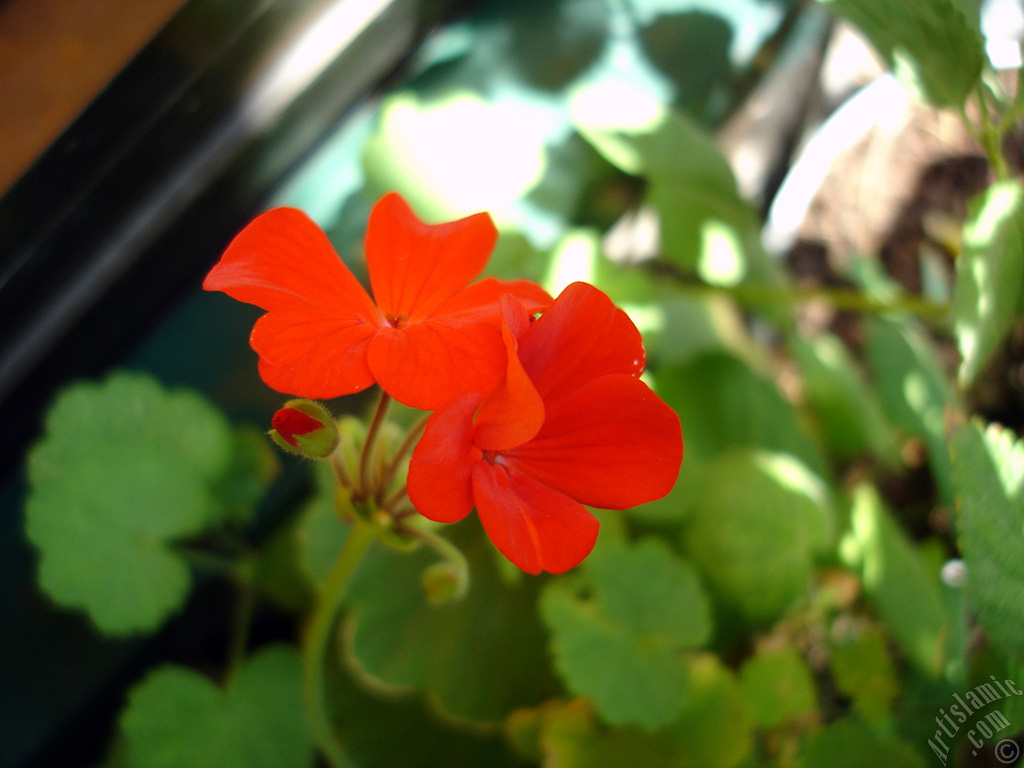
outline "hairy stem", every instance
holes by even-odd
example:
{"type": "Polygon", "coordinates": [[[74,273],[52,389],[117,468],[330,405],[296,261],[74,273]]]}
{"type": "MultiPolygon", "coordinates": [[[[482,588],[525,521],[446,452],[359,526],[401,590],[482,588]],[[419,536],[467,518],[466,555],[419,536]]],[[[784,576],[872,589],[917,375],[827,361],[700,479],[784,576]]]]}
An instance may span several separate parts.
{"type": "Polygon", "coordinates": [[[350,528],[345,542],[323,588],[306,632],[303,645],[303,684],[307,716],[316,743],[332,768],[354,768],[335,735],[327,709],[325,680],[326,656],[336,623],[339,611],[352,576],[366,549],[373,539],[374,531],[372,524],[357,518],[350,528]]]}
{"type": "Polygon", "coordinates": [[[370,460],[379,430],[384,421],[391,399],[387,393],[382,392],[369,427],[361,450],[359,463],[360,483],[358,491],[361,498],[365,500],[371,496],[369,485],[369,468],[370,460]]]}

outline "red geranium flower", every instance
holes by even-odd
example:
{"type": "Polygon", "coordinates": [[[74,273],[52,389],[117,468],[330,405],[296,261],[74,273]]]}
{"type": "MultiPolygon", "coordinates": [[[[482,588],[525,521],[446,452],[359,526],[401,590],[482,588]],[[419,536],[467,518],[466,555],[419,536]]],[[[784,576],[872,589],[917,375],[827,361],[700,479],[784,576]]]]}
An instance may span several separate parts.
{"type": "Polygon", "coordinates": [[[646,364],[640,335],[631,321],[602,292],[582,282],[567,288],[534,323],[529,308],[511,297],[503,298],[503,337],[508,348],[506,381],[488,397],[469,392],[432,415],[412,457],[408,477],[408,495],[419,512],[435,522],[455,522],[466,516],[475,506],[489,538],[508,559],[524,571],[562,573],[582,561],[596,542],[598,522],[583,505],[622,510],[664,496],[674,485],[682,458],[682,436],[678,416],[638,378],[646,364]]]}
{"type": "Polygon", "coordinates": [[[202,284],[206,290],[221,290],[236,299],[268,310],[256,323],[249,342],[260,358],[260,376],[274,390],[311,399],[328,399],[361,391],[376,382],[392,397],[414,408],[434,409],[467,390],[485,395],[499,384],[506,368],[505,347],[501,339],[499,297],[509,293],[524,301],[529,311],[539,311],[552,300],[542,289],[526,280],[504,281],[488,278],[468,285],[483,269],[496,242],[497,232],[486,212],[440,225],[425,225],[398,194],[392,193],[379,200],[370,216],[364,244],[373,300],[339,257],[321,229],[300,210],[278,207],[258,217],[235,238],[202,284]]]}

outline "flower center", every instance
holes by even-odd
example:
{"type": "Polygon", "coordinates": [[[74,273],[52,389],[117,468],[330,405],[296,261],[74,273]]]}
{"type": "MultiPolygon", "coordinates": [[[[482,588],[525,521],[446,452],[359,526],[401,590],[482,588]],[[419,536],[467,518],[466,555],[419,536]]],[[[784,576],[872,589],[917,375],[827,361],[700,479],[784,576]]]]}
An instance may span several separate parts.
{"type": "Polygon", "coordinates": [[[408,314],[403,314],[387,313],[384,318],[388,325],[394,328],[399,329],[404,328],[408,321],[408,314]]]}
{"type": "Polygon", "coordinates": [[[500,464],[505,463],[501,452],[492,450],[483,450],[483,460],[500,464]]]}

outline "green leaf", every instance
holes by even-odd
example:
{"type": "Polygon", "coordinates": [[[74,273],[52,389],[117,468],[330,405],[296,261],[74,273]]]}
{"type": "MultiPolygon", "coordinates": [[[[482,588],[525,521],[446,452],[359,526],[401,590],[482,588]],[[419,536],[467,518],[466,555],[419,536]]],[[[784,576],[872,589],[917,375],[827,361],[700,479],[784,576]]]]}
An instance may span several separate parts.
{"type": "Polygon", "coordinates": [[[852,535],[858,549],[865,590],[894,637],[910,658],[922,669],[936,675],[944,663],[947,620],[940,588],[939,574],[927,568],[923,559],[886,509],[873,485],[863,484],[855,489],[851,513],[852,535]]]}
{"type": "Polygon", "coordinates": [[[1018,180],[996,183],[987,190],[982,198],[974,203],[970,218],[964,227],[963,248],[956,262],[957,276],[954,300],[957,340],[962,359],[959,372],[960,386],[967,387],[972,383],[1020,316],[1018,309],[1024,286],[1024,188],[1018,180]]]}
{"type": "Polygon", "coordinates": [[[983,40],[976,20],[965,14],[961,3],[956,0],[820,0],[828,7],[854,24],[868,37],[879,52],[886,57],[899,76],[937,106],[962,106],[980,78],[985,59],[983,40]]]}
{"type": "Polygon", "coordinates": [[[215,489],[226,520],[241,524],[250,520],[269,487],[280,473],[280,461],[267,436],[264,432],[251,426],[244,426],[234,430],[232,458],[230,465],[215,489]]]}
{"type": "Polygon", "coordinates": [[[646,201],[659,215],[662,256],[688,273],[697,272],[707,283],[732,286],[747,280],[777,284],[784,279],[778,264],[767,256],[760,242],[760,226],[756,214],[740,195],[731,167],[706,131],[678,112],[672,112],[648,99],[624,105],[620,86],[612,80],[598,82],[577,90],[570,97],[570,115],[581,134],[612,163],[627,173],[643,176],[648,182],[646,201]]]}
{"type": "Polygon", "coordinates": [[[438,558],[424,547],[413,553],[400,553],[377,546],[369,551],[351,583],[344,633],[346,658],[373,687],[391,691],[418,690],[425,692],[445,714],[465,720],[492,722],[502,719],[514,708],[534,704],[557,689],[545,652],[546,640],[535,611],[539,582],[534,579],[507,580],[499,564],[501,560],[474,517],[460,524],[445,526],[442,533],[467,557],[471,579],[468,594],[460,601],[432,607],[419,584],[422,572],[438,558]]]}
{"type": "Polygon", "coordinates": [[[960,408],[941,365],[934,345],[918,327],[907,323],[900,324],[873,317],[867,326],[867,343],[866,352],[882,405],[891,423],[904,434],[922,439],[926,445],[929,464],[938,487],[940,499],[947,504],[952,504],[951,467],[945,431],[945,416],[948,411],[960,408]]]}
{"type": "Polygon", "coordinates": [[[825,464],[813,442],[805,432],[792,405],[783,398],[771,381],[754,372],[749,365],[728,352],[716,351],[693,355],[682,365],[663,367],[656,372],[655,390],[678,413],[683,426],[685,455],[680,474],[673,491],[662,499],[636,507],[634,513],[637,519],[658,522],[676,521],[687,515],[694,502],[692,487],[699,482],[706,469],[706,464],[722,452],[735,447],[761,448],[768,451],[791,454],[817,474],[823,475],[826,470],[825,464]]]}
{"type": "Polygon", "coordinates": [[[755,623],[766,623],[776,618],[808,590],[816,553],[822,550],[832,533],[832,513],[827,491],[820,479],[791,456],[739,448],[725,453],[704,467],[700,479],[690,490],[694,502],[684,522],[682,537],[685,548],[722,606],[755,623]]]}
{"type": "Polygon", "coordinates": [[[602,729],[597,722],[589,701],[554,702],[541,708],[533,720],[536,740],[535,759],[560,768],[618,768],[636,765],[645,768],[733,768],[743,762],[752,749],[752,732],[750,718],[739,684],[730,671],[711,654],[699,654],[688,660],[689,687],[682,710],[670,724],[654,734],[635,728],[602,729]]]}
{"type": "Polygon", "coordinates": [[[340,670],[331,668],[328,680],[328,699],[330,714],[346,753],[358,768],[388,767],[410,768],[523,768],[494,729],[467,728],[464,723],[454,723],[438,718],[423,701],[395,696],[377,696],[361,687],[352,676],[339,674],[340,670]]]}
{"type": "Polygon", "coordinates": [[[572,692],[590,697],[604,720],[615,725],[632,724],[651,729],[665,725],[678,715],[684,705],[688,677],[686,661],[679,650],[696,647],[708,639],[711,629],[708,605],[694,569],[658,541],[650,538],[633,547],[615,546],[593,554],[585,565],[586,578],[565,577],[551,581],[542,594],[541,613],[552,634],[552,646],[556,666],[572,692]]]}
{"type": "Polygon", "coordinates": [[[1024,544],[1024,444],[1010,431],[993,425],[984,430],[978,423],[961,426],[953,435],[954,483],[958,504],[957,525],[963,557],[967,567],[967,596],[969,604],[977,611],[979,620],[1003,652],[1017,662],[1024,661],[1024,559],[1021,555],[1024,544]]]}
{"type": "Polygon", "coordinates": [[[196,534],[225,516],[216,491],[232,458],[232,432],[224,417],[199,395],[186,391],[167,391],[147,375],[116,373],[100,384],[80,383],[63,391],[47,415],[45,436],[32,448],[27,461],[31,489],[26,508],[26,532],[40,554],[39,582],[58,605],[85,610],[101,632],[117,635],[154,630],[183,605],[192,587],[188,564],[172,550],[174,541],[196,534]]]}
{"type": "Polygon", "coordinates": [[[313,768],[314,752],[306,724],[301,689],[301,663],[298,652],[290,646],[273,646],[261,650],[246,661],[223,690],[194,670],[172,665],[163,666],[152,672],[131,691],[121,722],[127,763],[135,768],[313,768]]]}
{"type": "Polygon", "coordinates": [[[755,723],[760,726],[770,728],[796,721],[811,720],[818,709],[813,677],[804,658],[792,646],[784,646],[777,649],[761,651],[745,662],[740,673],[742,689],[751,711],[755,723]]]}
{"type": "Polygon", "coordinates": [[[919,752],[910,745],[895,737],[877,733],[864,724],[853,718],[846,718],[834,722],[809,737],[800,768],[862,768],[867,765],[876,768],[925,768],[926,764],[919,752]]]}
{"type": "Polygon", "coordinates": [[[822,334],[811,340],[794,337],[791,342],[791,350],[803,374],[804,394],[820,421],[823,439],[839,458],[847,460],[866,454],[874,455],[889,463],[895,462],[898,455],[895,440],[876,396],[866,387],[863,376],[845,346],[834,335],[822,334]]]}
{"type": "Polygon", "coordinates": [[[834,637],[831,650],[831,669],[838,689],[851,698],[857,711],[868,721],[882,721],[889,715],[893,701],[898,695],[897,674],[893,660],[887,648],[883,634],[877,626],[865,626],[845,636],[834,637]]]}

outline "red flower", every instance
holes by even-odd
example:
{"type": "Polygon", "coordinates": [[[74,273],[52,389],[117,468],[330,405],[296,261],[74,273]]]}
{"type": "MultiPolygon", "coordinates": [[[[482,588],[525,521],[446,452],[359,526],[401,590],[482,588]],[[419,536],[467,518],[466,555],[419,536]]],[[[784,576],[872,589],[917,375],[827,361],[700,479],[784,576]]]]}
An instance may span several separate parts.
{"type": "Polygon", "coordinates": [[[567,571],[585,558],[597,540],[598,522],[583,505],[622,510],[664,496],[674,485],[682,458],[682,438],[678,416],[638,379],[645,362],[641,338],[632,322],[599,289],[577,282],[567,288],[534,323],[528,308],[510,297],[502,299],[503,335],[508,349],[506,381],[485,399],[476,393],[466,394],[432,415],[410,461],[408,495],[420,513],[437,522],[457,522],[476,507],[485,530],[497,548],[518,567],[530,573],[567,571]]]}
{"type": "Polygon", "coordinates": [[[260,358],[260,375],[267,384],[278,391],[314,399],[328,399],[361,391],[376,382],[392,397],[414,408],[435,409],[456,395],[470,391],[485,395],[500,383],[507,362],[500,332],[499,297],[508,293],[524,301],[529,311],[539,311],[552,299],[536,285],[524,280],[505,282],[490,277],[468,285],[483,269],[498,237],[490,217],[485,212],[439,226],[422,223],[400,196],[392,192],[377,203],[370,216],[364,245],[374,301],[334,251],[323,231],[300,210],[278,207],[258,217],[236,237],[202,284],[206,290],[221,290],[236,299],[268,310],[254,326],[249,342],[260,358]]]}

